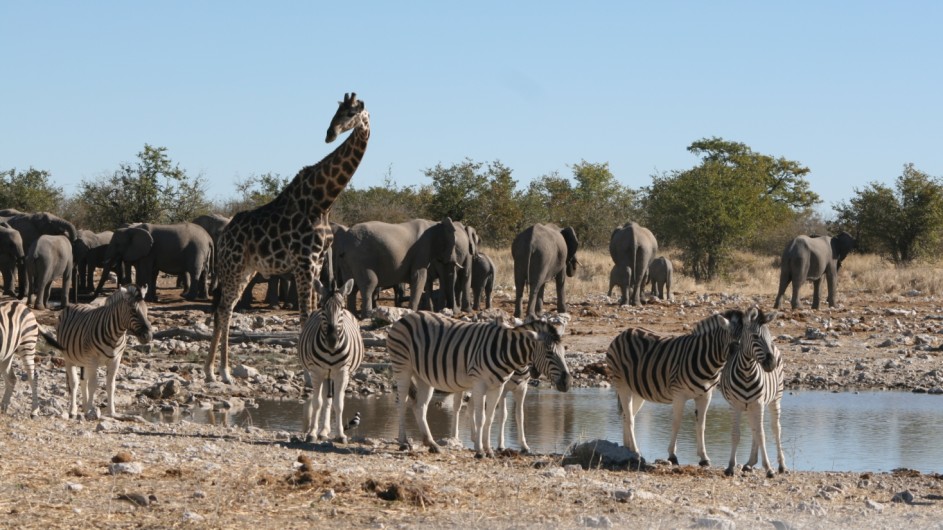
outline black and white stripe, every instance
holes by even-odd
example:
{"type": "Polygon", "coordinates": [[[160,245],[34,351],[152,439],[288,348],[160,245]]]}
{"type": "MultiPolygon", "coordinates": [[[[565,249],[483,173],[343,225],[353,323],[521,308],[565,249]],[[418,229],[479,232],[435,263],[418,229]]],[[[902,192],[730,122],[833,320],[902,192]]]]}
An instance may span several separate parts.
{"type": "Polygon", "coordinates": [[[343,422],[344,396],[351,374],[359,368],[364,356],[364,345],[357,318],[345,308],[346,300],[353,288],[354,280],[350,278],[340,290],[323,287],[319,281],[315,281],[322,304],[320,309],[309,317],[302,329],[297,347],[301,362],[313,385],[313,391],[305,406],[303,439],[310,441],[317,432],[318,439],[325,439],[330,435],[331,411],[333,405],[338,441],[347,442],[343,422]]]}
{"type": "Polygon", "coordinates": [[[98,410],[94,405],[94,395],[97,389],[98,369],[100,365],[106,366],[106,376],[108,415],[115,416],[114,389],[117,371],[127,344],[127,330],[131,332],[142,343],[148,343],[152,337],[152,329],[144,299],[148,288],[132,286],[119,288],[100,304],[76,304],[67,306],[60,314],[57,329],[57,343],[49,342],[55,347],[62,350],[70,396],[70,417],[78,417],[78,397],[80,378],[84,401],[82,412],[88,418],[98,417],[98,410]]]}
{"type": "Polygon", "coordinates": [[[402,446],[408,446],[405,427],[405,407],[411,381],[416,385],[416,400],[414,410],[425,443],[434,453],[441,450],[432,437],[426,418],[426,411],[434,390],[458,393],[468,390],[472,392],[473,438],[477,455],[491,454],[490,429],[498,399],[503,393],[506,383],[514,372],[531,364],[541,373],[548,376],[558,390],[568,391],[571,380],[564,359],[565,349],[562,343],[563,324],[537,320],[512,328],[494,323],[466,322],[427,312],[407,314],[390,328],[387,341],[399,397],[399,440],[402,446]]]}
{"type": "Polygon", "coordinates": [[[747,311],[731,310],[710,316],[697,324],[691,333],[678,336],[664,335],[642,328],[629,328],[614,339],[607,352],[607,363],[622,406],[624,445],[634,452],[639,453],[634,431],[634,418],[644,401],[673,404],[672,435],[668,450],[670,462],[677,464],[676,443],[685,402],[690,399],[695,400],[697,448],[701,466],[710,465],[704,441],[705,417],[714,387],[718,382],[731,345],[740,341],[751,343],[756,336],[769,337],[768,331],[764,336],[762,329],[767,323],[755,307],[747,311]]]}
{"type": "MultiPolygon", "coordinates": [[[[540,374],[530,366],[514,372],[504,387],[503,395],[499,398],[496,421],[498,426],[498,451],[507,448],[505,433],[505,428],[507,416],[507,395],[512,394],[515,404],[515,415],[518,437],[518,444],[522,453],[529,453],[530,449],[527,443],[524,428],[524,401],[531,379],[537,379],[540,374]]],[[[459,440],[459,412],[463,403],[464,393],[456,393],[451,395],[453,412],[453,439],[459,440]]]]}
{"type": "Polygon", "coordinates": [[[10,404],[16,381],[16,376],[13,370],[13,358],[18,355],[25,365],[32,392],[32,403],[30,415],[35,416],[38,412],[38,387],[34,363],[35,349],[39,334],[39,327],[34,315],[27,305],[18,301],[0,303],[0,373],[4,375],[5,385],[3,398],[0,404],[0,412],[6,413],[10,404]]]}
{"type": "MultiPolygon", "coordinates": [[[[763,420],[765,406],[770,409],[771,425],[777,448],[777,455],[780,473],[787,472],[782,446],[780,424],[781,401],[784,389],[783,366],[779,349],[774,345],[769,331],[764,325],[760,335],[754,336],[748,347],[743,347],[743,343],[732,346],[729,357],[725,365],[719,385],[722,394],[731,406],[732,414],[732,443],[730,459],[725,474],[733,475],[736,465],[736,454],[740,436],[740,415],[745,411],[749,419],[752,435],[752,445],[749,460],[742,470],[751,471],[758,459],[758,452],[762,453],[762,462],[769,478],[774,475],[765,444],[765,434],[763,420]]],[[[776,315],[768,317],[761,312],[758,320],[771,319],[776,315]]]]}

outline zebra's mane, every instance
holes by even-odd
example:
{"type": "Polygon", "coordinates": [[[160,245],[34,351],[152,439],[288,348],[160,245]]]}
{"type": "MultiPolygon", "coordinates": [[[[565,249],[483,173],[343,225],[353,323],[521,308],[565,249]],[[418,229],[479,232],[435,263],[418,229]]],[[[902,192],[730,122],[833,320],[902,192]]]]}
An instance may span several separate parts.
{"type": "Polygon", "coordinates": [[[561,331],[557,326],[544,320],[532,320],[514,328],[514,330],[527,330],[536,332],[549,334],[554,342],[558,342],[562,341],[561,331]]]}
{"type": "Polygon", "coordinates": [[[744,316],[742,311],[738,310],[729,310],[723,313],[716,313],[708,317],[697,323],[691,333],[693,335],[698,335],[710,333],[719,328],[722,327],[722,320],[733,321],[735,317],[740,317],[735,320],[742,322],[744,316]]]}

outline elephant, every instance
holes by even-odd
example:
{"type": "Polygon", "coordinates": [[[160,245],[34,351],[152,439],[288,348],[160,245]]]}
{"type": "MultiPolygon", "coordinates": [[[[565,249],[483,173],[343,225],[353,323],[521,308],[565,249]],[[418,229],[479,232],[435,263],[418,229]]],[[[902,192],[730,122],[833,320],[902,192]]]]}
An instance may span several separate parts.
{"type": "Polygon", "coordinates": [[[62,284],[61,307],[65,308],[69,302],[69,289],[71,285],[73,265],[72,244],[66,235],[41,235],[27,253],[25,263],[30,286],[27,304],[38,310],[46,309],[49,303],[53,281],[57,278],[61,278],[62,284]]]}
{"type": "Polygon", "coordinates": [[[522,313],[522,302],[525,285],[529,286],[530,291],[527,309],[527,318],[535,318],[542,309],[542,301],[545,284],[552,279],[556,281],[557,297],[557,311],[564,314],[566,310],[564,290],[566,277],[573,277],[579,263],[576,256],[579,244],[575,231],[572,227],[560,228],[555,225],[538,223],[524,230],[516,236],[512,243],[512,255],[514,263],[515,291],[516,289],[514,316],[520,318],[522,313]]]}
{"type": "Polygon", "coordinates": [[[109,269],[120,260],[134,265],[137,273],[136,282],[139,286],[147,285],[147,301],[157,302],[157,277],[159,272],[175,275],[183,274],[187,276],[189,288],[183,293],[184,299],[191,300],[206,296],[206,286],[207,274],[211,270],[214,246],[211,237],[203,228],[192,223],[181,223],[166,225],[144,223],[140,225],[115,230],[105,254],[106,268],[96,290],[96,297],[101,290],[109,269]]]}
{"type": "Polygon", "coordinates": [[[673,273],[673,266],[671,261],[664,256],[653,259],[649,266],[649,272],[648,281],[650,281],[652,286],[651,294],[663,300],[672,300],[671,290],[673,273]]]}
{"type": "Polygon", "coordinates": [[[642,292],[650,263],[658,250],[657,240],[650,230],[634,222],[630,222],[612,232],[609,247],[611,257],[619,271],[617,284],[621,289],[619,305],[630,303],[634,305],[640,305],[642,292]]]}
{"type": "MultiPolygon", "coordinates": [[[[453,222],[455,229],[454,259],[448,262],[440,261],[434,262],[434,273],[428,275],[426,285],[426,295],[424,299],[430,301],[435,300],[434,306],[437,311],[447,307],[454,313],[471,310],[471,289],[473,260],[478,251],[478,246],[480,239],[475,229],[460,222],[453,222]],[[434,296],[432,284],[438,278],[440,287],[439,296],[434,296]]],[[[420,306],[429,305],[427,301],[420,306]]]]}
{"type": "MultiPolygon", "coordinates": [[[[334,252],[340,267],[340,277],[344,279],[354,279],[363,300],[361,315],[365,319],[373,312],[373,294],[378,289],[393,287],[401,283],[409,283],[411,291],[410,307],[413,311],[418,309],[430,270],[441,264],[442,270],[447,271],[456,260],[456,226],[449,217],[438,223],[423,219],[417,219],[397,224],[372,221],[356,224],[336,238],[334,252]]],[[[348,302],[349,309],[355,308],[355,292],[351,292],[348,302]]]]}
{"type": "MultiPolygon", "coordinates": [[[[22,213],[11,216],[6,221],[9,226],[19,231],[22,238],[23,249],[26,254],[41,235],[66,235],[71,243],[77,236],[77,231],[72,223],[53,214],[46,212],[38,213],[22,213]]],[[[25,268],[25,261],[16,266],[19,275],[18,298],[27,296],[27,286],[28,280],[25,268]]],[[[2,274],[7,278],[7,270],[2,274]]]]}
{"type": "Polygon", "coordinates": [[[492,305],[492,292],[496,274],[495,265],[489,256],[482,252],[478,252],[473,261],[472,266],[472,283],[471,287],[473,295],[473,308],[476,312],[480,310],[480,304],[483,295],[486,309],[491,309],[492,305]]]}
{"type": "Polygon", "coordinates": [[[83,229],[78,231],[78,235],[72,243],[72,254],[77,276],[75,283],[77,290],[85,294],[94,290],[94,273],[97,268],[104,268],[105,253],[113,235],[112,231],[105,231],[98,233],[83,229]]]}
{"type": "Polygon", "coordinates": [[[808,280],[813,281],[813,294],[812,309],[818,309],[820,304],[820,288],[821,280],[824,274],[828,289],[827,300],[829,307],[834,307],[838,272],[844,259],[857,245],[856,241],[848,232],[842,232],[836,236],[810,236],[800,235],[787,244],[782,255],[779,288],[773,308],[780,309],[787,286],[792,283],[791,307],[795,310],[799,303],[799,289],[808,280]]]}
{"type": "Polygon", "coordinates": [[[0,271],[4,280],[3,294],[11,296],[16,296],[14,285],[14,277],[13,273],[16,269],[25,259],[25,254],[22,237],[19,231],[13,228],[8,224],[4,222],[0,222],[0,271]]]}
{"type": "Polygon", "coordinates": [[[194,219],[191,222],[200,226],[210,235],[215,245],[220,235],[225,227],[232,218],[215,213],[199,215],[194,219]]]}

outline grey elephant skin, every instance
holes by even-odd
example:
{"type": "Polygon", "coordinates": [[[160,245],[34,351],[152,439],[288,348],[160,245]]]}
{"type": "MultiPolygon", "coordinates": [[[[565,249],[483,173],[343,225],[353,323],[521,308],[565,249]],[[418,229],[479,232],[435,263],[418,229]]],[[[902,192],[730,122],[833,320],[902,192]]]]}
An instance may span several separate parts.
{"type": "Polygon", "coordinates": [[[0,222],[0,272],[2,272],[3,282],[3,294],[16,297],[14,281],[14,272],[19,264],[26,258],[21,235],[19,231],[11,227],[6,222],[0,222]]]}
{"type": "MultiPolygon", "coordinates": [[[[411,289],[410,309],[418,310],[430,271],[439,262],[446,264],[455,262],[455,224],[447,218],[438,223],[422,219],[418,219],[396,224],[373,221],[353,225],[344,234],[337,233],[334,259],[339,263],[341,278],[354,279],[362,299],[361,318],[367,318],[373,311],[373,295],[376,290],[393,287],[401,283],[408,283],[411,289]]],[[[352,311],[355,307],[355,292],[352,292],[347,305],[352,311]]]]}
{"type": "Polygon", "coordinates": [[[620,287],[621,293],[619,305],[629,303],[636,305],[641,305],[641,296],[647,276],[650,263],[658,250],[657,240],[650,230],[634,222],[630,222],[612,232],[609,245],[610,255],[615,265],[617,283],[620,287]]]}
{"type": "Polygon", "coordinates": [[[827,300],[829,307],[834,307],[837,288],[837,276],[842,262],[856,246],[856,240],[845,231],[835,236],[798,236],[786,246],[782,255],[779,288],[774,306],[777,310],[781,307],[783,297],[788,285],[792,284],[791,308],[796,309],[799,304],[799,289],[807,281],[813,281],[813,294],[812,309],[818,309],[820,305],[820,293],[821,279],[825,278],[828,289],[827,300]]]}
{"type": "Polygon", "coordinates": [[[661,256],[652,260],[649,266],[649,277],[648,279],[651,283],[651,294],[663,300],[672,300],[672,288],[673,266],[671,261],[664,256],[661,256]]]}
{"type": "Polygon", "coordinates": [[[565,278],[574,276],[578,263],[576,253],[580,244],[573,227],[560,228],[555,225],[538,223],[524,230],[516,236],[512,243],[512,254],[514,265],[515,291],[516,291],[514,317],[522,317],[522,303],[525,286],[530,289],[526,315],[534,319],[542,310],[544,287],[551,280],[555,281],[557,293],[557,312],[566,313],[565,291],[565,278]]]}
{"type": "Polygon", "coordinates": [[[434,307],[438,312],[447,306],[454,313],[471,310],[472,270],[474,257],[478,252],[478,246],[480,239],[475,229],[462,223],[453,221],[454,232],[450,229],[450,236],[454,233],[454,250],[448,261],[442,260],[434,260],[431,274],[427,277],[425,302],[421,303],[422,308],[434,307]],[[437,297],[433,297],[432,285],[435,280],[439,281],[440,289],[437,297]]]}
{"type": "Polygon", "coordinates": [[[93,291],[95,285],[94,280],[95,269],[104,268],[106,251],[113,235],[112,231],[105,231],[98,233],[89,230],[81,229],[72,244],[72,256],[76,271],[76,287],[79,292],[86,293],[93,291]]]}
{"type": "Polygon", "coordinates": [[[473,258],[472,271],[472,283],[471,287],[473,295],[473,309],[478,312],[481,308],[481,301],[483,300],[486,309],[491,309],[492,305],[492,294],[496,273],[495,266],[492,259],[485,253],[480,252],[473,258]]]}
{"type": "MultiPolygon", "coordinates": [[[[68,221],[48,212],[40,212],[38,213],[20,213],[6,218],[6,223],[11,227],[19,231],[21,236],[24,252],[28,253],[33,244],[43,235],[66,235],[70,242],[75,240],[77,233],[76,228],[68,221]]],[[[19,283],[16,295],[21,299],[27,295],[27,286],[28,280],[26,276],[25,260],[16,267],[19,277],[19,283]]],[[[3,271],[3,277],[7,278],[7,271],[3,271]]]]}
{"type": "MultiPolygon", "coordinates": [[[[181,223],[166,225],[144,223],[140,225],[115,230],[106,252],[106,263],[111,267],[120,260],[132,264],[136,271],[136,284],[147,285],[147,301],[157,301],[157,278],[159,271],[172,275],[186,274],[188,288],[184,293],[184,298],[191,300],[206,296],[206,288],[207,276],[211,267],[214,246],[210,235],[201,227],[192,223],[181,223]]],[[[96,295],[100,292],[108,272],[106,267],[96,291],[96,295]]]]}
{"type": "Polygon", "coordinates": [[[29,287],[28,305],[38,310],[46,309],[49,304],[53,280],[61,279],[62,288],[61,301],[61,308],[68,306],[73,266],[72,249],[72,242],[65,235],[44,235],[39,237],[27,253],[25,261],[29,287]]]}

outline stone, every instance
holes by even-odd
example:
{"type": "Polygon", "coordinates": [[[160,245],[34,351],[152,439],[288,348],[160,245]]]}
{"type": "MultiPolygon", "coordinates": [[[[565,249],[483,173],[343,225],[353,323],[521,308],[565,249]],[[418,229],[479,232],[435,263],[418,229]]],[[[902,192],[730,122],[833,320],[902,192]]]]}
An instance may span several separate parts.
{"type": "Polygon", "coordinates": [[[604,516],[584,516],[582,520],[585,527],[592,528],[612,528],[613,524],[608,516],[602,515],[604,516]]]}
{"type": "Polygon", "coordinates": [[[587,442],[576,444],[570,447],[562,463],[563,465],[578,464],[584,469],[592,469],[600,467],[611,470],[638,469],[644,463],[639,454],[615,443],[605,440],[592,440],[587,442]]]}
{"type": "Polygon", "coordinates": [[[109,464],[108,468],[109,474],[113,475],[124,474],[130,474],[135,475],[143,473],[143,466],[137,462],[118,462],[109,464]]]}
{"type": "Polygon", "coordinates": [[[183,513],[183,518],[184,522],[188,522],[199,523],[204,521],[206,519],[202,515],[188,510],[183,513]]]}
{"type": "Polygon", "coordinates": [[[909,504],[913,503],[914,499],[914,495],[909,490],[905,490],[896,494],[895,494],[891,501],[897,503],[904,503],[909,504]]]}
{"type": "Polygon", "coordinates": [[[334,490],[329,488],[321,495],[320,500],[323,501],[328,502],[332,500],[336,497],[336,494],[334,490]]]}
{"type": "Polygon", "coordinates": [[[711,528],[725,530],[732,530],[736,528],[735,522],[723,518],[705,517],[700,517],[695,522],[695,527],[700,528],[711,528]]]}
{"type": "Polygon", "coordinates": [[[875,501],[869,499],[865,501],[865,506],[870,509],[874,510],[880,513],[884,510],[884,505],[875,501]]]}
{"type": "Polygon", "coordinates": [[[260,376],[259,370],[248,366],[244,364],[240,364],[232,367],[232,376],[242,379],[247,379],[260,376]]]}

